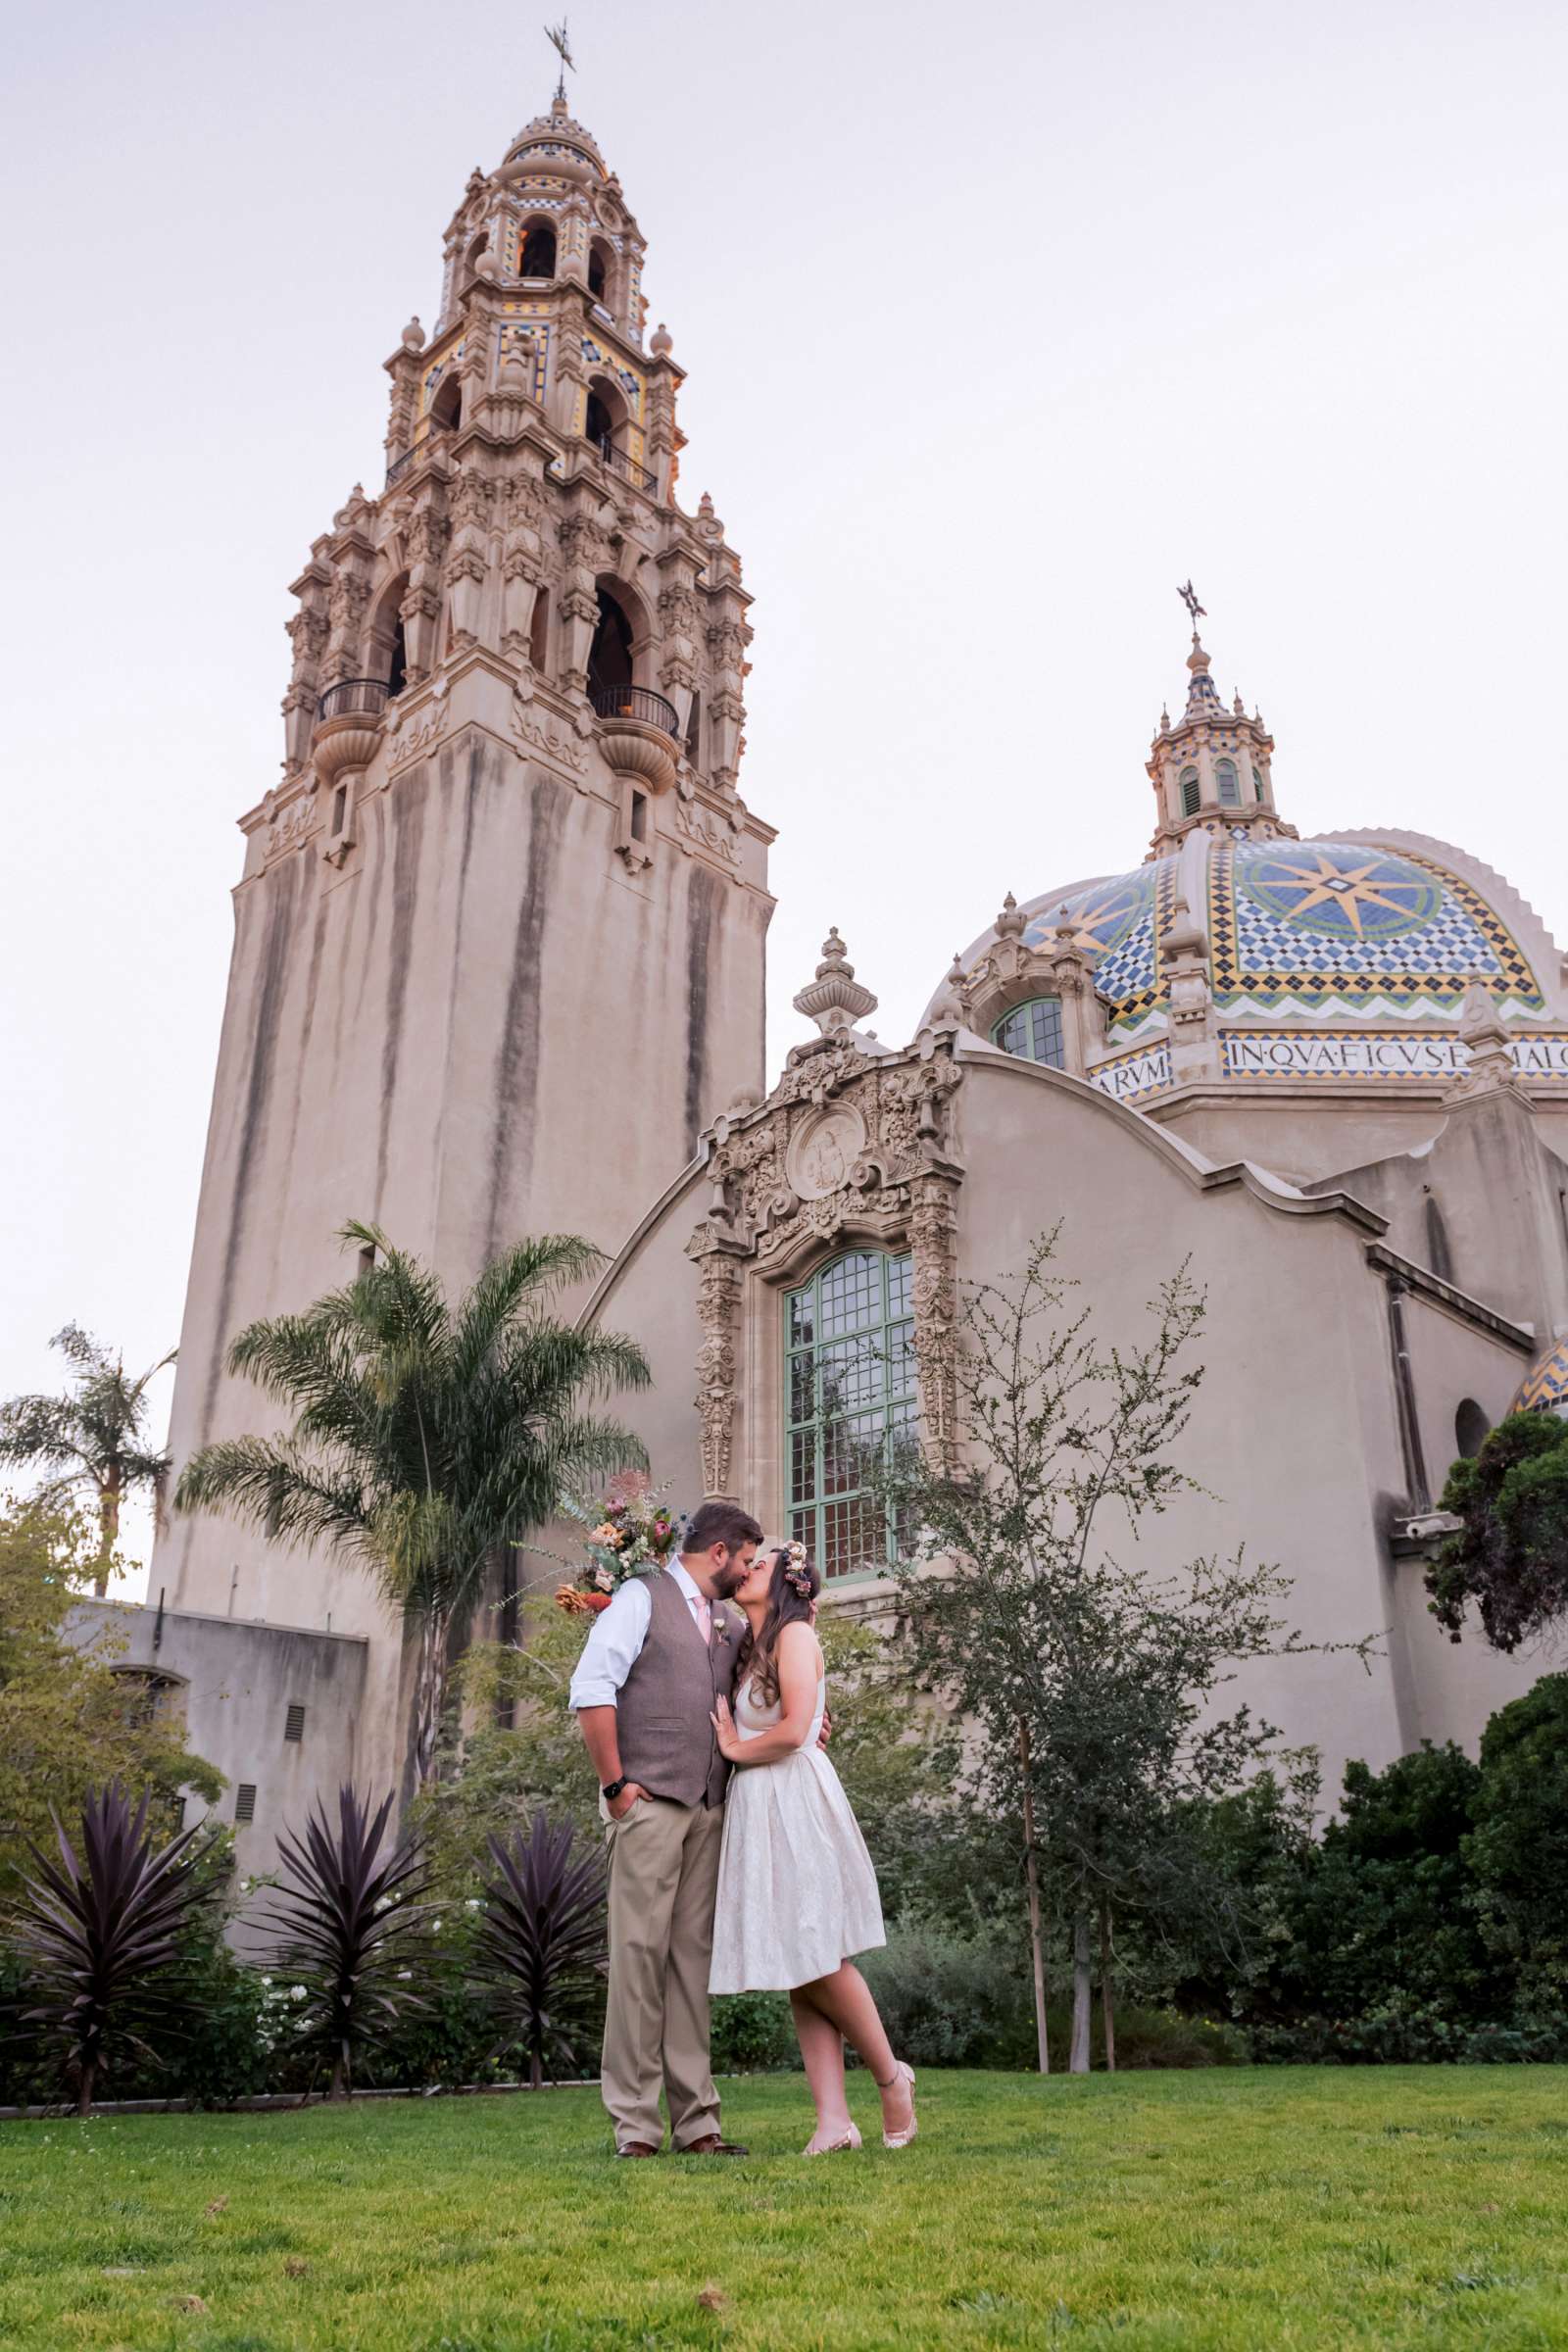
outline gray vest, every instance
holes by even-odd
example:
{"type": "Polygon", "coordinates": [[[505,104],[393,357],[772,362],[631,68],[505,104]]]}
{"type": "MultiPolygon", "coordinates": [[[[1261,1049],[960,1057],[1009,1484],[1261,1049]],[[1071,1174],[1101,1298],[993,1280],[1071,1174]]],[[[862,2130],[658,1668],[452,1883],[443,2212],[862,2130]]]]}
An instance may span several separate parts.
{"type": "Polygon", "coordinates": [[[746,1630],[744,1617],[718,1600],[711,1602],[713,1639],[706,1650],[686,1596],[673,1575],[662,1570],[648,1579],[652,1614],[644,1645],[617,1696],[617,1739],[622,1772],[650,1792],[687,1806],[722,1804],[731,1767],[719,1753],[710,1717],[717,1695],[732,1699],[740,1642],[746,1630]]]}

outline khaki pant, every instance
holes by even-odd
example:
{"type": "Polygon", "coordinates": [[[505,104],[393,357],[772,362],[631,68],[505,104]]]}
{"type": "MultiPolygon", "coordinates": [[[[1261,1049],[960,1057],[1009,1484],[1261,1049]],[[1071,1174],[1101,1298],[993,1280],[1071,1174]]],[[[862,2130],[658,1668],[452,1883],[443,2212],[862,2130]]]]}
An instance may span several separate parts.
{"type": "Polygon", "coordinates": [[[664,1798],[643,1797],[622,1820],[608,1822],[610,1964],[607,2020],[602,2065],[602,2096],[613,2122],[617,2147],[636,2141],[659,2147],[664,2133],[659,2104],[661,2081],[666,2093],[672,2141],[680,2149],[718,2130],[720,2108],[710,2073],[709,1978],[723,1817],[722,1806],[687,1808],[664,1798]]]}

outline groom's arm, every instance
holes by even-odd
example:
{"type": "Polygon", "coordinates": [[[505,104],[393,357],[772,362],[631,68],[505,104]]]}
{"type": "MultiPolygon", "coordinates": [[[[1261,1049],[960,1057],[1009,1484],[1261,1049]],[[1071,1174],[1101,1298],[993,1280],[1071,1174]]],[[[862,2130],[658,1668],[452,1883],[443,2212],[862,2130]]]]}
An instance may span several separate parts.
{"type": "MultiPolygon", "coordinates": [[[[609,1608],[598,1613],[571,1682],[568,1702],[577,1715],[588,1753],[601,1788],[622,1778],[616,1704],[618,1693],[644,1645],[652,1612],[651,1597],[641,1580],[631,1580],[616,1592],[609,1608]]],[[[621,1818],[645,1791],[639,1784],[630,1783],[610,1807],[613,1818],[621,1818]]]]}

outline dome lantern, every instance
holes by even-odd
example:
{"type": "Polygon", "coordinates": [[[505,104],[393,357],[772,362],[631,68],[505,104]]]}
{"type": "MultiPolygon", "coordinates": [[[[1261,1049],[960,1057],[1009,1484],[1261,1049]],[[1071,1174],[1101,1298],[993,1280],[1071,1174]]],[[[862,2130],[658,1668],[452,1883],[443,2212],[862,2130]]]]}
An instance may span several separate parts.
{"type": "Polygon", "coordinates": [[[1210,659],[1196,626],[1204,612],[1189,583],[1180,593],[1193,620],[1192,646],[1186,663],[1190,681],[1182,716],[1173,726],[1163,710],[1147,767],[1156,798],[1156,823],[1149,854],[1152,859],[1174,849],[1193,829],[1255,839],[1296,838],[1295,829],[1279,821],[1272,791],[1271,762],[1274,744],[1256,713],[1249,717],[1239,692],[1228,710],[1212,679],[1210,659]]]}

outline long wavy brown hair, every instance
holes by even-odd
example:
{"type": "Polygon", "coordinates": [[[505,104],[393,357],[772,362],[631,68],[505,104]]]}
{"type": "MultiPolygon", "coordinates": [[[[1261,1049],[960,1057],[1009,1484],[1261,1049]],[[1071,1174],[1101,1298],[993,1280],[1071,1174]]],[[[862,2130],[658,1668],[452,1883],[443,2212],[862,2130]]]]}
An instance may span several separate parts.
{"type": "Polygon", "coordinates": [[[810,1557],[794,1558],[786,1546],[774,1551],[766,1607],[760,1628],[754,1634],[750,1626],[741,1645],[736,1688],[742,1688],[750,1679],[760,1705],[777,1704],[780,1696],[776,1647],[785,1625],[797,1622],[810,1622],[812,1608],[821,1589],[820,1574],[810,1557]]]}

